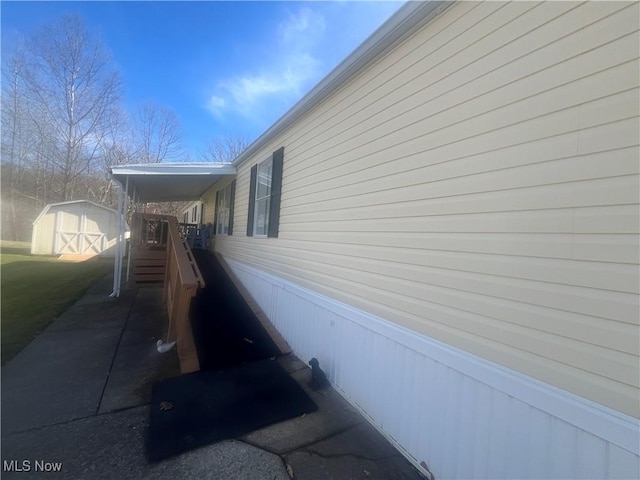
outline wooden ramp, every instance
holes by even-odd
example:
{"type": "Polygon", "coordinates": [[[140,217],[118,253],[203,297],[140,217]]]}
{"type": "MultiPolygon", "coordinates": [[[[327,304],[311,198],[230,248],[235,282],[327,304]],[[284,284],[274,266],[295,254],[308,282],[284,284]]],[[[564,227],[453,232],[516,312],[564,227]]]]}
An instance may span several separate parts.
{"type": "Polygon", "coordinates": [[[141,213],[135,213],[132,218],[129,283],[136,287],[163,287],[163,299],[169,314],[169,327],[168,342],[176,341],[181,373],[189,373],[200,370],[198,357],[193,337],[189,315],[191,300],[200,288],[205,286],[201,275],[188,244],[180,233],[179,225],[176,218],[172,216],[141,213]]]}

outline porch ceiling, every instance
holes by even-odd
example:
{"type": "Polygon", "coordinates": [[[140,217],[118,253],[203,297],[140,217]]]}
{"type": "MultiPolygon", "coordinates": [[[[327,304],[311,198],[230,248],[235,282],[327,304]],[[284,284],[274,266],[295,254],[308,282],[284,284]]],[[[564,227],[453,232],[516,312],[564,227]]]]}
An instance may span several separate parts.
{"type": "Polygon", "coordinates": [[[145,202],[191,201],[199,199],[204,192],[224,177],[236,175],[235,166],[228,164],[200,163],[160,163],[158,164],[144,164],[115,166],[111,168],[111,174],[114,179],[121,183],[124,189],[128,178],[129,182],[128,187],[129,197],[136,191],[136,201],[145,202]]]}

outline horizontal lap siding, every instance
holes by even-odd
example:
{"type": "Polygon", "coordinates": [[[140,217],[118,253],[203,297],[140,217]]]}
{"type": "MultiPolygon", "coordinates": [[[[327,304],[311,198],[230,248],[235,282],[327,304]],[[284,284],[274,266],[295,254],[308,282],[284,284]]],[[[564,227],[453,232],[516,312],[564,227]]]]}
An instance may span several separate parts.
{"type": "MultiPolygon", "coordinates": [[[[211,189],[201,196],[201,200],[204,205],[204,217],[202,221],[203,224],[214,223],[215,215],[215,191],[217,190],[211,189]]],[[[216,184],[215,188],[219,188],[216,184]]]]}
{"type": "Polygon", "coordinates": [[[279,239],[217,237],[216,248],[223,254],[478,355],[626,413],[638,416],[638,316],[639,144],[638,3],[486,3],[464,2],[453,6],[304,117],[239,169],[236,194],[235,232],[245,232],[250,167],[284,145],[285,156],[279,239]]]}

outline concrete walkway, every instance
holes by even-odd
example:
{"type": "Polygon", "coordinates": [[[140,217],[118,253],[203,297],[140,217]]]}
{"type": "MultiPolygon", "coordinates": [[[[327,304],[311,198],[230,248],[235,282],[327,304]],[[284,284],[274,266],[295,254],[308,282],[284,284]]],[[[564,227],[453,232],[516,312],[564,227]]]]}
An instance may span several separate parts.
{"type": "Polygon", "coordinates": [[[320,408],[317,412],[267,427],[237,439],[222,442],[153,464],[146,460],[145,445],[152,385],[155,381],[180,374],[175,352],[159,354],[154,346],[168,323],[161,301],[161,289],[124,289],[119,299],[108,299],[112,281],[107,277],[96,285],[2,369],[2,478],[135,479],[244,479],[248,480],[403,479],[424,478],[393,447],[332,389],[317,393],[306,388],[311,370],[291,354],[277,360],[303,387],[320,408]]]}

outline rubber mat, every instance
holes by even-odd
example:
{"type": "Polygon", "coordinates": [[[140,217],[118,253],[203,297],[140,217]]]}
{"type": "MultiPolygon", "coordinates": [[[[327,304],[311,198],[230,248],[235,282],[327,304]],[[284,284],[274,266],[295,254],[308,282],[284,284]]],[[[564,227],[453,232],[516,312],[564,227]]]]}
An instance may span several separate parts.
{"type": "Polygon", "coordinates": [[[317,406],[297,383],[275,360],[264,360],[220,371],[198,372],[164,380],[154,384],[153,389],[147,450],[149,459],[155,461],[223,440],[235,438],[271,424],[316,411],[317,406]]]}

